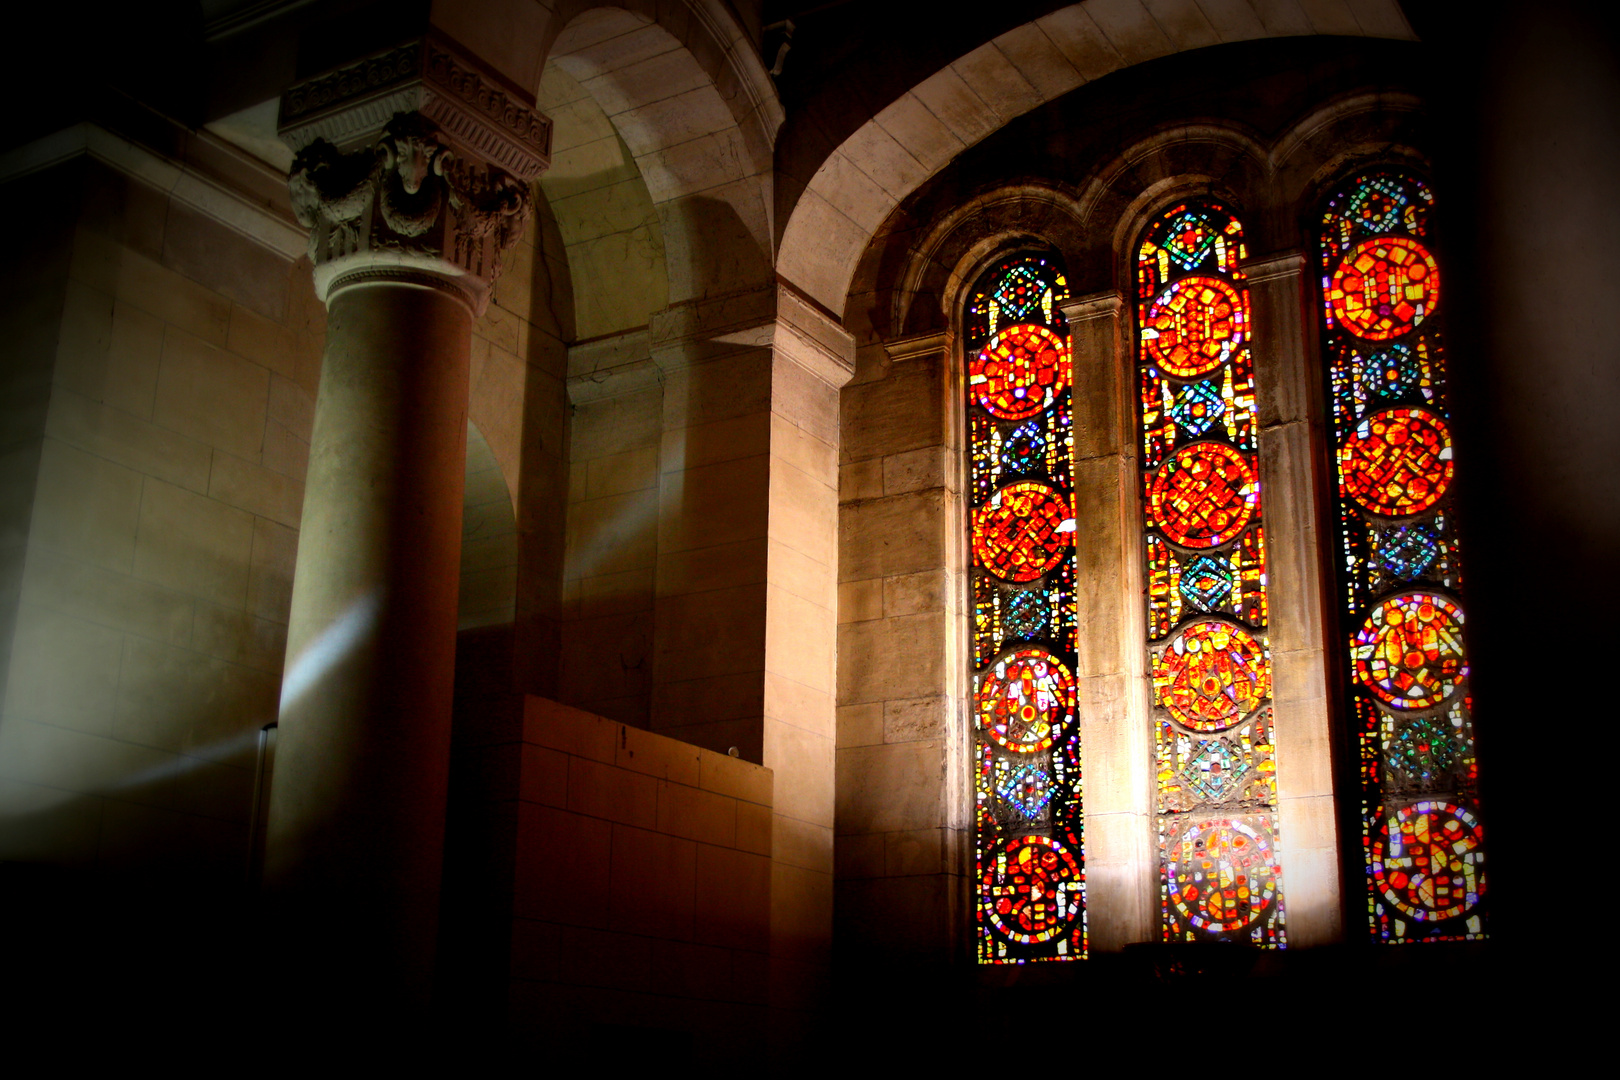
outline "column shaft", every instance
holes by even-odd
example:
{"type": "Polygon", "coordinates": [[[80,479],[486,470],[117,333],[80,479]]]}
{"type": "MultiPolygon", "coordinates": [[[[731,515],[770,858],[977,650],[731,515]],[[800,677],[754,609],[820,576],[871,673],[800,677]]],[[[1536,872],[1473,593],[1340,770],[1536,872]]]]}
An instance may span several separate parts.
{"type": "Polygon", "coordinates": [[[431,975],[444,825],[464,471],[471,313],[463,299],[431,285],[386,281],[336,290],[329,298],[328,338],[317,403],[293,596],[267,850],[266,883],[283,901],[279,917],[305,945],[322,951],[327,968],[409,1003],[425,1003],[431,975]]]}

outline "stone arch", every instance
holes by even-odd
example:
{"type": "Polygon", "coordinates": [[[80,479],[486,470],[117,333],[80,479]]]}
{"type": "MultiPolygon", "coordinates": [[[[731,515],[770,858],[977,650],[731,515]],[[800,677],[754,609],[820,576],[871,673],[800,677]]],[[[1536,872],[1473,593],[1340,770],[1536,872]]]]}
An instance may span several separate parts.
{"type": "Polygon", "coordinates": [[[1254,134],[1226,124],[1204,123],[1169,127],[1143,138],[1094,171],[1084,184],[1079,211],[1095,246],[1089,261],[1095,265],[1105,258],[1110,268],[1109,280],[1091,283],[1098,287],[1123,287],[1131,278],[1131,247],[1146,222],[1164,204],[1182,196],[1211,192],[1246,205],[1262,205],[1271,172],[1265,148],[1254,134]]]}
{"type": "Polygon", "coordinates": [[[662,233],[669,301],[693,299],[769,280],[772,234],[770,187],[773,141],[783,117],[772,86],[746,33],[718,0],[690,0],[682,5],[653,6],[576,3],[561,7],[546,34],[546,66],[555,66],[584,89],[612,125],[630,155],[654,207],[662,233]]]}
{"type": "Polygon", "coordinates": [[[1130,245],[1150,214],[1168,199],[1211,191],[1245,205],[1267,205],[1273,172],[1267,148],[1257,136],[1234,125],[1203,124],[1170,126],[1134,142],[1070,186],[1047,179],[1007,184],[977,195],[936,220],[918,243],[872,242],[855,279],[874,285],[887,300],[886,311],[873,312],[880,332],[900,337],[943,330],[965,284],[960,268],[964,253],[999,236],[1028,235],[1063,252],[1077,294],[1118,287],[1130,280],[1130,245]]]}
{"type": "Polygon", "coordinates": [[[1298,208],[1295,218],[1310,214],[1329,187],[1351,168],[1375,159],[1428,165],[1426,156],[1414,148],[1425,141],[1413,127],[1424,122],[1421,102],[1409,93],[1373,92],[1339,97],[1308,113],[1279,137],[1268,154],[1275,176],[1279,203],[1298,208]]]}
{"type": "MultiPolygon", "coordinates": [[[[898,283],[889,297],[890,326],[894,335],[908,335],[944,329],[961,303],[962,294],[991,255],[1026,238],[1034,244],[1058,248],[1068,258],[1083,246],[1083,222],[1074,193],[1054,185],[1031,183],[1002,187],[974,198],[935,224],[920,244],[898,253],[905,265],[894,278],[898,283]]],[[[880,268],[879,281],[890,276],[880,268]]]]}
{"type": "Polygon", "coordinates": [[[602,107],[561,65],[550,64],[541,77],[538,105],[553,119],[553,163],[538,181],[541,213],[554,222],[568,267],[572,322],[562,330],[566,340],[589,340],[644,325],[669,302],[663,231],[657,211],[632,154],[602,107]]]}
{"type": "Polygon", "coordinates": [[[1004,33],[932,75],[863,124],[825,160],[797,202],[784,228],[777,265],[779,274],[832,311],[842,311],[858,262],[879,225],[903,200],[960,153],[1016,118],[1090,81],[1129,66],[1184,51],[1241,40],[1318,34],[1415,39],[1395,0],[1376,0],[1350,8],[1320,9],[1243,0],[1216,0],[1176,6],[1156,15],[1139,3],[1085,0],[1004,33]]]}

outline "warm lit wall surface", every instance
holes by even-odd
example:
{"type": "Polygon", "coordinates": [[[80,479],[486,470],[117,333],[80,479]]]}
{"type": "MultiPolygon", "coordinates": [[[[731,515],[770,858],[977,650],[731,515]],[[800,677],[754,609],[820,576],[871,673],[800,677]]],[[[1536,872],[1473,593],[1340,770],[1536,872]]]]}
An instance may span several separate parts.
{"type": "Polygon", "coordinates": [[[758,1048],[765,1029],[771,919],[773,771],[538,698],[469,701],[464,688],[457,728],[458,796],[447,864],[458,872],[452,886],[464,894],[484,884],[480,915],[459,920],[460,933],[490,934],[498,966],[509,957],[507,1010],[520,1037],[574,1039],[585,1033],[651,1028],[691,1032],[706,1056],[729,1057],[758,1048]],[[469,849],[484,856],[465,861],[469,849]]]}
{"type": "Polygon", "coordinates": [[[939,353],[891,359],[880,345],[860,350],[856,376],[843,393],[840,499],[837,818],[838,916],[861,938],[883,938],[891,949],[944,959],[972,916],[961,902],[959,876],[972,857],[965,810],[967,749],[953,720],[962,707],[962,666],[956,651],[966,649],[959,573],[953,578],[949,568],[963,566],[962,459],[959,406],[939,353]],[[909,912],[901,921],[887,917],[894,909],[909,912]]]}

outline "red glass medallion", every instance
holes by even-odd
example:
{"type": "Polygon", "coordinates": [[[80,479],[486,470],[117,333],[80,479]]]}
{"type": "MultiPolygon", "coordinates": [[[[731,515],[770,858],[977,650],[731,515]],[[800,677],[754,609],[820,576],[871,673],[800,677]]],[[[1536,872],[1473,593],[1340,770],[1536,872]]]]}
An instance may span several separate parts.
{"type": "Polygon", "coordinates": [[[1438,303],[1440,279],[1436,260],[1423,244],[1409,237],[1387,236],[1364,240],[1349,251],[1333,273],[1326,298],[1333,318],[1352,334],[1368,340],[1386,340],[1408,333],[1434,312],[1438,303]]]}
{"type": "Polygon", "coordinates": [[[1173,542],[1190,548],[1213,548],[1231,541],[1248,525],[1255,512],[1259,485],[1247,457],[1225,443],[1199,442],[1181,447],[1155,471],[1148,494],[1150,520],[1173,542]]]}
{"type": "Polygon", "coordinates": [[[1208,373],[1227,360],[1242,343],[1246,334],[1244,300],[1229,282],[1215,277],[1195,275],[1180,279],[1165,289],[1153,300],[1144,318],[1142,333],[1149,354],[1169,374],[1183,378],[1192,378],[1208,373]]]}
{"type": "Polygon", "coordinates": [[[1462,634],[1463,611],[1451,601],[1436,594],[1412,593],[1390,597],[1373,609],[1351,644],[1357,680],[1386,705],[1407,710],[1426,709],[1441,704],[1455,692],[1468,674],[1462,634]]]}
{"type": "Polygon", "coordinates": [[[995,664],[982,678],[975,699],[975,710],[978,727],[1005,749],[1018,753],[1030,753],[1049,748],[1063,728],[1073,719],[1075,688],[1073,676],[1061,662],[1046,650],[1034,647],[1021,649],[995,664]]]}
{"type": "Polygon", "coordinates": [[[1034,834],[1009,840],[998,850],[988,853],[982,871],[982,888],[990,920],[997,931],[1016,943],[1033,944],[1053,939],[1069,928],[1083,910],[1084,877],[1074,856],[1058,840],[1034,834]]]}
{"type": "Polygon", "coordinates": [[[1478,820],[1467,810],[1450,802],[1424,801],[1390,814],[1372,845],[1370,864],[1375,885],[1386,902],[1413,920],[1428,921],[1460,916],[1474,906],[1485,891],[1482,832],[1478,820]]]}
{"type": "Polygon", "coordinates": [[[1025,324],[1011,327],[994,336],[969,363],[969,390],[989,414],[1002,419],[1015,420],[1035,416],[1048,408],[1068,384],[1068,362],[1066,345],[1053,331],[1042,326],[1025,324]]]}
{"type": "Polygon", "coordinates": [[[1442,419],[1417,409],[1396,409],[1380,412],[1362,421],[1340,448],[1341,480],[1345,493],[1370,512],[1388,516],[1415,515],[1431,508],[1445,495],[1453,475],[1452,448],[1448,428],[1442,419]]]}
{"type": "Polygon", "coordinates": [[[1024,583],[1039,578],[1058,563],[1072,542],[1075,524],[1069,502],[1048,485],[1035,482],[1019,482],[998,490],[986,504],[973,512],[972,543],[976,562],[1004,580],[1024,583]]]}
{"type": "Polygon", "coordinates": [[[1167,645],[1154,661],[1153,677],[1158,700],[1176,722],[1193,731],[1211,733],[1227,730],[1242,721],[1264,702],[1270,692],[1269,662],[1261,645],[1244,629],[1222,621],[1208,620],[1191,623],[1167,645]]]}
{"type": "Polygon", "coordinates": [[[1205,931],[1232,932],[1242,930],[1271,914],[1278,903],[1280,869],[1271,839],[1262,824],[1251,819],[1231,819],[1190,825],[1166,851],[1165,876],[1166,898],[1184,924],[1205,931]]]}

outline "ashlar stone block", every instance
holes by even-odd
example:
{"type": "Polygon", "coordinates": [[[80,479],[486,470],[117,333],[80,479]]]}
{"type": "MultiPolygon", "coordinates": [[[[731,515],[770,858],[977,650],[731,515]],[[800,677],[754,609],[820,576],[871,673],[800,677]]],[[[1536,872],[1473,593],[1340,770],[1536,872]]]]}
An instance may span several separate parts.
{"type": "Polygon", "coordinates": [[[261,454],[269,394],[269,371],[198,338],[171,328],[166,334],[156,393],[153,417],[156,424],[255,462],[261,454]]]}
{"type": "Polygon", "coordinates": [[[948,775],[947,744],[938,740],[923,741],[840,749],[837,755],[837,830],[839,835],[940,828],[945,822],[944,778],[948,775]]]}
{"type": "Polygon", "coordinates": [[[143,475],[55,439],[47,439],[41,456],[32,519],[31,542],[51,551],[104,568],[127,572],[134,561],[136,534],[142,511],[143,475]]]}
{"type": "Polygon", "coordinates": [[[845,704],[894,699],[907,699],[928,696],[943,684],[946,656],[946,616],[939,612],[844,625],[839,628],[838,700],[845,704]]]}
{"type": "Polygon", "coordinates": [[[133,564],[135,576],[221,604],[240,607],[246,600],[255,528],[253,514],[150,478],[145,481],[133,564]]]}
{"type": "Polygon", "coordinates": [[[1200,48],[1220,43],[1219,36],[1195,0],[1144,0],[1144,4],[1156,23],[1179,51],[1200,48]]]}

